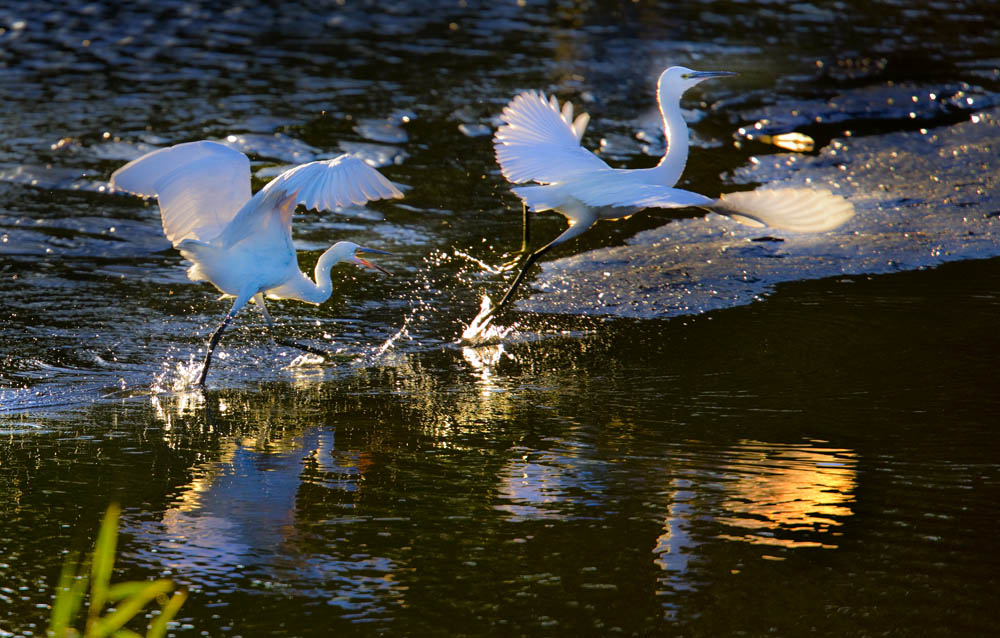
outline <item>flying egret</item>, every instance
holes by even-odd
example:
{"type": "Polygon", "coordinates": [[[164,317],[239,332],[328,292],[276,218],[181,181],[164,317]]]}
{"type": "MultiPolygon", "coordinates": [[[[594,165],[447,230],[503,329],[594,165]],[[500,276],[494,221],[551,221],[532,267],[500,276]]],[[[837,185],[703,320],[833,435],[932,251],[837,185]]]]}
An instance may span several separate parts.
{"type": "MultiPolygon", "coordinates": [[[[357,158],[346,154],[330,160],[309,162],[283,172],[251,198],[250,163],[246,155],[225,145],[210,141],[197,141],[156,150],[121,167],[110,177],[113,188],[142,196],[158,198],[165,235],[175,248],[194,264],[186,271],[190,280],[210,282],[226,296],[235,298],[231,309],[212,334],[197,385],[204,386],[214,350],[232,317],[251,299],[259,306],[270,330],[275,325],[264,304],[264,297],[294,299],[318,305],[326,301],[332,294],[331,268],[342,260],[384,272],[388,272],[358,255],[367,253],[388,254],[350,242],[338,242],[322,253],[314,269],[314,282],[299,269],[291,234],[292,217],[296,207],[323,210],[385,198],[402,198],[402,193],[376,170],[357,158]]],[[[312,352],[318,351],[294,342],[281,343],[312,352]]]]}
{"type": "Polygon", "coordinates": [[[611,168],[605,161],[580,145],[589,117],[585,112],[574,119],[572,103],[566,102],[561,108],[557,99],[535,91],[521,92],[504,108],[494,139],[495,155],[504,176],[513,184],[533,183],[511,188],[525,205],[525,224],[528,210],[539,212],[553,210],[567,217],[570,227],[550,242],[527,256],[509,288],[496,305],[485,307],[466,332],[466,338],[476,337],[494,315],[509,302],[531,265],[549,250],[581,234],[599,220],[625,218],[644,208],[671,208],[698,207],[710,209],[751,225],[806,232],[834,229],[853,215],[852,204],[828,191],[803,188],[730,193],[715,199],[674,187],[685,167],[689,149],[688,130],[680,109],[681,94],[706,79],[737,75],[731,72],[696,71],[677,65],[664,70],[658,78],[657,97],[667,143],[667,150],[657,166],[641,169],[611,168]]]}

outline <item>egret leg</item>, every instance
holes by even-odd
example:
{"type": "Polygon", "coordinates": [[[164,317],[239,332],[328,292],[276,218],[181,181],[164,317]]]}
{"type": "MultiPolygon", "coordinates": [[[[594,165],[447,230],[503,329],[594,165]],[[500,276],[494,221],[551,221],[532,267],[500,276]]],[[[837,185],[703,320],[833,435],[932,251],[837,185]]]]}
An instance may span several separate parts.
{"type": "Polygon", "coordinates": [[[274,330],[275,324],[265,304],[263,293],[257,293],[253,299],[260,309],[269,329],[274,330]]]}
{"type": "Polygon", "coordinates": [[[195,385],[199,387],[204,387],[214,350],[221,339],[223,332],[234,317],[239,309],[249,301],[251,295],[245,294],[237,297],[231,309],[210,337],[206,355],[200,375],[195,385]]]}
{"type": "Polygon", "coordinates": [[[275,340],[277,344],[297,349],[324,357],[328,357],[330,353],[324,350],[294,341],[280,338],[275,340]]]}
{"type": "Polygon", "coordinates": [[[220,340],[225,329],[235,314],[235,310],[227,314],[227,315],[212,334],[210,338],[206,355],[200,375],[195,385],[199,387],[204,387],[208,371],[211,363],[211,359],[215,348],[220,340]]]}
{"type": "Polygon", "coordinates": [[[268,335],[273,344],[275,342],[274,335],[275,324],[269,312],[268,311],[264,302],[264,297],[263,293],[257,293],[253,298],[254,301],[260,309],[268,327],[268,335]]]}
{"type": "Polygon", "coordinates": [[[513,253],[513,258],[503,263],[501,270],[505,272],[514,268],[522,257],[529,252],[530,232],[530,219],[531,213],[526,204],[522,203],[522,243],[520,248],[513,253]]]}
{"type": "Polygon", "coordinates": [[[587,213],[572,220],[569,228],[550,242],[532,253],[525,259],[517,275],[501,299],[488,313],[484,318],[488,318],[495,315],[511,301],[516,290],[525,277],[530,267],[542,256],[552,248],[581,234],[591,226],[596,220],[596,216],[587,213]]]}
{"type": "Polygon", "coordinates": [[[288,340],[274,337],[275,324],[265,305],[263,293],[258,293],[254,298],[255,303],[259,306],[265,319],[269,329],[269,335],[273,343],[298,349],[310,353],[325,357],[329,354],[322,350],[290,340],[288,340]]]}

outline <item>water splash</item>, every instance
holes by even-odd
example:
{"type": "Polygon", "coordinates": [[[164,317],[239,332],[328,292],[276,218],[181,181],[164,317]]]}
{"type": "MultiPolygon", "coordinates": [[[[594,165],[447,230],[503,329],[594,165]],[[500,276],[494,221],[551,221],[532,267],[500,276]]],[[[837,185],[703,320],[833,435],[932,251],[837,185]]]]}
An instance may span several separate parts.
{"type": "Polygon", "coordinates": [[[172,364],[167,361],[163,362],[161,372],[155,376],[150,388],[154,397],[159,394],[182,393],[194,387],[204,363],[200,360],[196,359],[195,354],[191,353],[186,361],[177,361],[172,364]]]}
{"type": "Polygon", "coordinates": [[[283,368],[287,370],[305,367],[312,367],[324,364],[328,360],[324,357],[315,353],[304,352],[296,357],[283,368]]]}
{"type": "Polygon", "coordinates": [[[403,324],[398,331],[388,338],[379,346],[373,349],[370,360],[378,360],[395,346],[396,342],[402,339],[410,339],[409,327],[415,316],[416,310],[412,310],[403,320],[403,324]]]}
{"type": "Polygon", "coordinates": [[[464,251],[455,248],[454,256],[464,259],[475,264],[489,274],[498,275],[508,271],[512,268],[515,262],[510,262],[495,266],[475,257],[464,251]]]}
{"type": "Polygon", "coordinates": [[[479,313],[470,323],[463,332],[461,342],[470,345],[485,345],[499,342],[509,335],[515,329],[516,324],[509,326],[497,326],[492,324],[493,315],[491,313],[494,309],[490,297],[484,295],[482,299],[479,313]]]}

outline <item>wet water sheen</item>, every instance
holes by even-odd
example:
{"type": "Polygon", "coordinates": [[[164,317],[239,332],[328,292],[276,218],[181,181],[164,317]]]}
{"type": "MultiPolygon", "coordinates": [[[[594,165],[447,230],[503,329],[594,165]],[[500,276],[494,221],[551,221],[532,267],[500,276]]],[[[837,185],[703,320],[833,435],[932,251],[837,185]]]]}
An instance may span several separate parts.
{"type": "MultiPolygon", "coordinates": [[[[996,388],[1000,302],[996,132],[1000,87],[1000,24],[993,3],[722,3],[502,2],[216,4],[163,0],[127,3],[9,2],[0,8],[0,454],[0,636],[44,636],[53,589],[66,551],[87,548],[108,503],[122,503],[123,520],[116,580],[172,577],[192,592],[171,632],[175,636],[531,635],[978,636],[996,633],[999,397],[996,388]],[[815,238],[739,230],[699,211],[650,214],[596,226],[532,275],[502,343],[467,349],[454,343],[486,294],[497,295],[512,273],[498,268],[520,243],[520,208],[494,163],[489,136],[506,101],[528,87],[554,92],[593,115],[584,143],[618,166],[649,166],[661,152],[652,87],[659,70],[671,64],[740,72],[740,77],[704,84],[684,98],[694,143],[683,186],[712,195],[753,185],[819,183],[853,198],[859,213],[846,229],[815,238]],[[323,362],[271,345],[253,308],[245,309],[226,338],[204,393],[184,387],[208,334],[228,307],[209,286],[186,280],[186,264],[163,237],[155,205],[106,191],[112,170],[153,148],[208,137],[250,154],[257,188],[288,165],[347,152],[359,153],[407,190],[405,200],[296,219],[296,239],[304,271],[332,241],[346,239],[394,253],[380,262],[395,274],[336,270],[334,297],[321,307],[281,301],[271,307],[282,332],[336,354],[323,362]],[[813,138],[816,151],[791,155],[760,138],[793,132],[813,138]]],[[[539,243],[562,231],[561,216],[539,215],[532,229],[539,243]]]]}

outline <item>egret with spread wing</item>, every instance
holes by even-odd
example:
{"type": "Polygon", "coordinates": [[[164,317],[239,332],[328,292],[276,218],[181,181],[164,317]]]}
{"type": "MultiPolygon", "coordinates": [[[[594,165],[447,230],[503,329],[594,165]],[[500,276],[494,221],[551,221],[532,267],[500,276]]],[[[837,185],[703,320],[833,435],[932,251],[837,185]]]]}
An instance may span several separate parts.
{"type": "Polygon", "coordinates": [[[509,303],[530,266],[548,250],[583,233],[598,220],[625,218],[644,208],[670,208],[699,207],[713,210],[749,224],[803,232],[825,231],[837,227],[853,215],[853,207],[844,199],[824,190],[801,189],[763,190],[727,194],[715,199],[674,187],[685,167],[689,149],[688,130],[681,113],[680,100],[683,93],[706,79],[731,76],[735,73],[694,71],[683,67],[671,67],[662,72],[658,79],[657,96],[667,142],[667,152],[656,166],[643,169],[614,169],[580,144],[589,117],[584,113],[574,119],[572,105],[567,102],[561,108],[557,99],[532,90],[517,95],[500,114],[503,122],[494,136],[495,155],[505,178],[517,185],[511,190],[534,212],[553,210],[567,217],[570,225],[561,235],[527,256],[509,288],[496,305],[486,308],[465,333],[467,338],[475,337],[498,311],[509,303]]]}
{"type": "MultiPolygon", "coordinates": [[[[295,299],[320,305],[332,294],[331,268],[342,260],[386,272],[358,255],[366,253],[386,253],[349,242],[337,242],[322,254],[315,267],[313,281],[300,271],[291,234],[292,215],[299,204],[307,209],[328,210],[338,206],[359,205],[371,200],[402,197],[402,193],[385,177],[356,157],[345,155],[330,160],[310,162],[284,172],[251,197],[250,162],[245,154],[217,142],[202,141],[185,143],[151,152],[123,166],[112,175],[111,182],[116,189],[147,197],[158,197],[165,235],[182,255],[194,263],[187,271],[193,281],[208,281],[234,300],[232,308],[212,334],[197,385],[204,386],[213,353],[225,329],[241,307],[252,299],[260,308],[270,329],[275,326],[265,306],[264,297],[295,299]]],[[[316,350],[291,342],[282,342],[312,352],[316,350]]]]}

